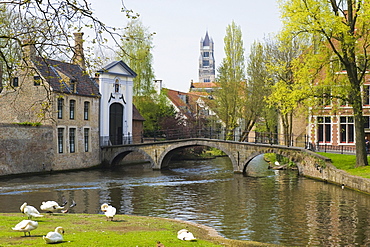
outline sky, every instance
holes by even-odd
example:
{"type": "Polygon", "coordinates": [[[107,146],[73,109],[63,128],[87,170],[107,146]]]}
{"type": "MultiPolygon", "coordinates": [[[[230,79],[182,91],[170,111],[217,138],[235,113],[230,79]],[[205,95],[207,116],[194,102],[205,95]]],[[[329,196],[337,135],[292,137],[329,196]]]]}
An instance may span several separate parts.
{"type": "Polygon", "coordinates": [[[268,35],[277,33],[281,30],[280,12],[278,7],[277,0],[231,0],[225,1],[215,0],[101,0],[90,0],[91,6],[99,19],[108,25],[118,27],[124,27],[128,20],[120,10],[123,3],[127,9],[132,9],[135,13],[139,13],[142,22],[150,31],[156,33],[153,38],[153,66],[156,80],[162,80],[163,87],[188,93],[191,81],[198,82],[198,74],[200,50],[200,41],[207,32],[214,42],[214,51],[216,71],[224,57],[224,39],[227,27],[233,21],[241,28],[242,32],[245,51],[245,58],[247,58],[251,44],[257,40],[261,41],[268,35]]]}

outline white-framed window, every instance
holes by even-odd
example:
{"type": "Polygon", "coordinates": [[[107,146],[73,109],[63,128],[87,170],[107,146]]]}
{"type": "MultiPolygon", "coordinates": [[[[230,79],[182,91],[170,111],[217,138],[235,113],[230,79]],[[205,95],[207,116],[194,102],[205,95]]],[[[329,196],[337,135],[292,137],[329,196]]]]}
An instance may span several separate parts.
{"type": "Polygon", "coordinates": [[[369,106],[370,104],[370,85],[364,85],[363,88],[363,105],[369,106]]]}
{"type": "Polygon", "coordinates": [[[340,143],[354,143],[354,120],[352,116],[341,116],[340,119],[340,143]]]}
{"type": "Polygon", "coordinates": [[[317,134],[318,142],[321,143],[329,143],[332,141],[331,138],[332,134],[331,117],[324,116],[321,116],[317,117],[317,123],[318,127],[317,130],[317,134]]]}

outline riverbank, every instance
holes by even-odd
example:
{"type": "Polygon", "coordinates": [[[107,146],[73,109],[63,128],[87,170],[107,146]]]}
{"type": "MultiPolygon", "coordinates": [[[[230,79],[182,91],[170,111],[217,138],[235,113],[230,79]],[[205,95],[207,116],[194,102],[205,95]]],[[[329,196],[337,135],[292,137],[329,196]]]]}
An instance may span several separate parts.
{"type": "Polygon", "coordinates": [[[105,215],[99,214],[44,214],[44,217],[35,219],[38,223],[38,228],[32,231],[30,237],[25,237],[23,233],[12,230],[15,225],[26,218],[22,213],[4,213],[0,215],[0,246],[23,246],[27,245],[38,246],[46,246],[42,237],[59,226],[63,227],[65,232],[63,241],[60,246],[86,246],[90,247],[97,246],[118,246],[133,247],[156,246],[157,242],[161,242],[164,246],[169,247],[204,246],[204,247],[221,246],[239,247],[250,246],[275,246],[267,244],[250,241],[233,240],[226,239],[221,236],[212,228],[202,225],[193,223],[170,219],[151,217],[124,215],[116,215],[113,221],[107,221],[105,215]],[[190,242],[177,239],[177,231],[183,229],[187,229],[194,234],[197,240],[190,242]]]}

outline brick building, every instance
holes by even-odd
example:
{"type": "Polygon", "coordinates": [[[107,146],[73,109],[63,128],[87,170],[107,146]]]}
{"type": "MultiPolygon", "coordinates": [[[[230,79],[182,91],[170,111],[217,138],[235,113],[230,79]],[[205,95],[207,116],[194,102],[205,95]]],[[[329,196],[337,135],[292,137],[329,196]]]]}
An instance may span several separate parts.
{"type": "MultiPolygon", "coordinates": [[[[68,63],[37,56],[35,46],[31,44],[26,46],[23,52],[24,57],[21,65],[10,81],[3,83],[5,85],[0,95],[1,116],[0,122],[28,125],[37,124],[47,127],[45,134],[50,137],[41,141],[50,142],[51,145],[40,144],[26,149],[30,153],[24,153],[24,149],[19,149],[18,156],[29,156],[29,170],[16,171],[12,173],[37,172],[45,170],[64,170],[89,167],[100,164],[100,155],[99,138],[99,112],[100,96],[99,89],[85,71],[85,63],[83,58],[82,39],[82,34],[78,33],[75,37],[75,55],[72,63],[68,63]],[[48,155],[48,159],[42,158],[38,160],[31,158],[33,154],[32,150],[39,151],[40,147],[48,155]]],[[[9,166],[23,162],[15,157],[10,157],[2,162],[9,166]]],[[[37,136],[44,136],[41,132],[37,136]]],[[[15,135],[14,140],[20,137],[15,135]]],[[[7,139],[9,143],[12,141],[7,139]]]]}

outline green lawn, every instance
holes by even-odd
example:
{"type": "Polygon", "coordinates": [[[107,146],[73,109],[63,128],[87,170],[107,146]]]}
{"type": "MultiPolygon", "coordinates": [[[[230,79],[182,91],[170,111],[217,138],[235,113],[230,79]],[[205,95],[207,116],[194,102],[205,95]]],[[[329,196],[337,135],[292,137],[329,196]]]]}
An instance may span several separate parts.
{"type": "Polygon", "coordinates": [[[12,230],[14,226],[26,217],[20,213],[0,214],[0,247],[11,246],[45,246],[46,244],[42,237],[60,225],[65,229],[64,242],[58,244],[57,246],[99,247],[103,246],[138,247],[155,247],[158,241],[159,241],[167,247],[205,246],[203,247],[224,246],[269,246],[269,245],[248,241],[238,241],[225,239],[219,236],[213,236],[209,235],[207,230],[197,226],[183,222],[171,220],[149,217],[122,215],[116,215],[113,221],[106,221],[105,215],[97,214],[90,215],[86,214],[55,214],[53,215],[45,214],[45,217],[36,219],[39,223],[38,228],[32,231],[30,237],[21,232],[17,232],[12,230]],[[197,239],[196,241],[184,241],[177,239],[177,231],[182,229],[187,229],[192,232],[197,239]]]}
{"type": "MultiPolygon", "coordinates": [[[[370,166],[366,166],[355,168],[356,160],[356,156],[354,155],[337,154],[331,153],[325,153],[319,152],[317,153],[321,155],[329,158],[332,160],[332,164],[337,168],[345,171],[352,175],[358,176],[366,178],[370,178],[370,166]]],[[[368,155],[368,160],[370,165],[370,159],[368,155]]]]}

